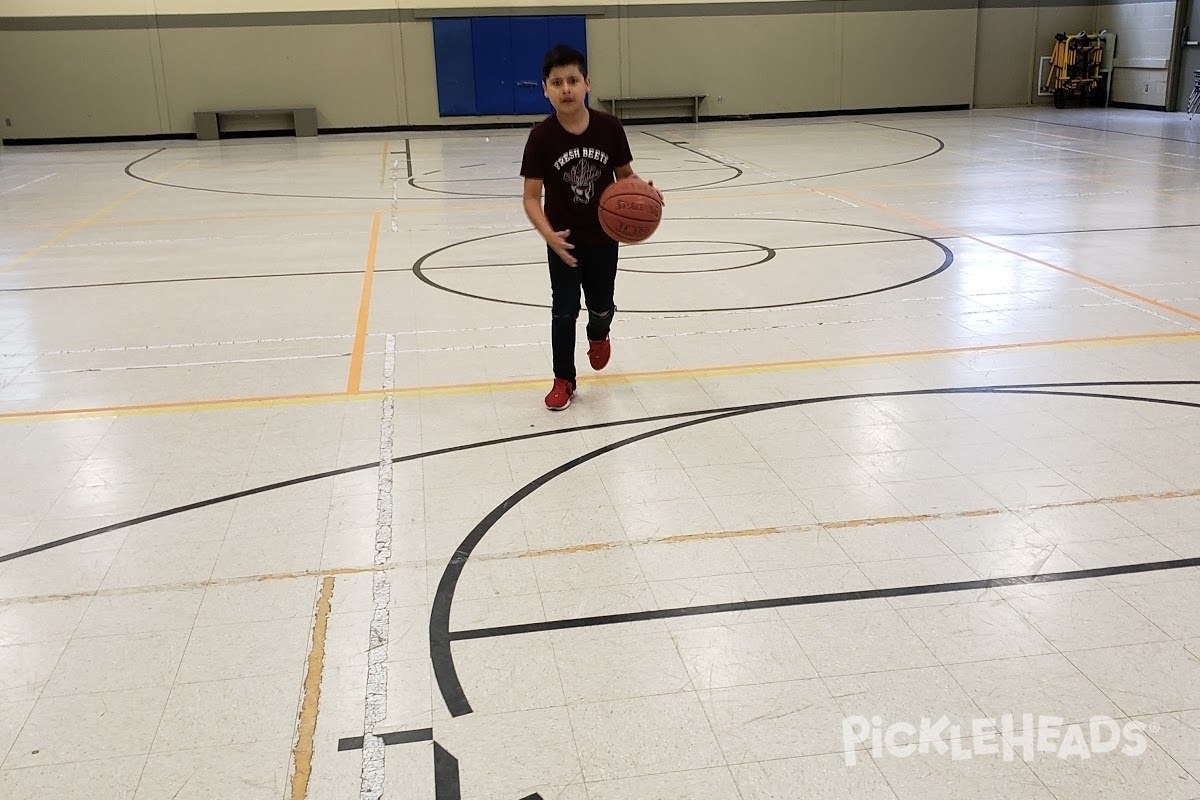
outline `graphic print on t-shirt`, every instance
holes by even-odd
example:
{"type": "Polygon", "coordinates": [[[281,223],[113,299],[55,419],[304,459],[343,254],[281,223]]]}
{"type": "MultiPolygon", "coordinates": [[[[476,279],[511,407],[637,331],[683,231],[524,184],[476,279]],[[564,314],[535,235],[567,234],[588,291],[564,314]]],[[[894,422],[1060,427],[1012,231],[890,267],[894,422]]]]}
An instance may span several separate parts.
{"type": "Polygon", "coordinates": [[[526,180],[540,182],[544,193],[543,207],[547,220],[556,231],[569,230],[573,243],[606,244],[613,242],[599,223],[597,206],[600,195],[615,179],[615,170],[631,163],[632,156],[624,129],[617,118],[600,111],[590,111],[587,126],[582,132],[572,133],[563,128],[556,115],[549,116],[531,130],[522,157],[520,173],[526,180]]]}
{"type": "Polygon", "coordinates": [[[595,163],[588,159],[581,159],[569,170],[563,174],[563,179],[571,185],[573,198],[576,203],[586,204],[590,202],[594,193],[595,182],[601,175],[601,170],[595,163]]]}

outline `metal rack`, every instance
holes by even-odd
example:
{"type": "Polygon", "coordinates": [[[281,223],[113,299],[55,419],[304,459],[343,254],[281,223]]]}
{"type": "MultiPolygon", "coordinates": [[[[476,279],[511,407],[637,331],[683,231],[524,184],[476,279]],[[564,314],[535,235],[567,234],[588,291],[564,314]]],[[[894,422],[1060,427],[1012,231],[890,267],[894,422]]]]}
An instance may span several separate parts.
{"type": "Polygon", "coordinates": [[[1099,34],[1080,33],[1071,35],[1061,33],[1055,35],[1055,44],[1049,60],[1049,67],[1045,82],[1039,88],[1039,94],[1053,95],[1055,108],[1065,108],[1070,97],[1080,97],[1094,105],[1107,104],[1111,72],[1111,35],[1103,31],[1099,34]]]}

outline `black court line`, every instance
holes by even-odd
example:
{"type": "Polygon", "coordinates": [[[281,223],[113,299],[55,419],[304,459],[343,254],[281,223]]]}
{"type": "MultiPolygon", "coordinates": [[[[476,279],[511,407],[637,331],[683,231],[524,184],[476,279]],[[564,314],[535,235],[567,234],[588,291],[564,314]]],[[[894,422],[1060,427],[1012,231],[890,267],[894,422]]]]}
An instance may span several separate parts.
{"type": "MultiPolygon", "coordinates": [[[[710,241],[696,242],[663,241],[656,244],[728,244],[735,245],[736,249],[672,253],[633,255],[622,256],[622,261],[677,258],[687,258],[755,253],[764,253],[768,255],[760,261],[749,264],[703,270],[683,271],[669,271],[641,270],[618,267],[621,272],[676,275],[741,269],[771,260],[778,251],[811,247],[819,247],[823,245],[798,246],[787,248],[773,248],[762,245],[752,245],[747,243],[710,241]]],[[[501,262],[478,264],[447,265],[422,268],[427,271],[464,271],[478,269],[517,267],[545,267],[546,260],[539,261],[501,262]]],[[[885,240],[888,241],[905,242],[918,240],[908,239],[885,240]]],[[[384,271],[408,271],[408,268],[383,270],[384,271]]]]}
{"type": "MultiPolygon", "coordinates": [[[[1159,398],[1071,390],[1078,387],[1200,385],[1200,381],[1146,382],[1059,383],[970,387],[853,394],[771,402],[727,409],[718,409],[708,414],[637,434],[587,452],[531,480],[495,507],[467,534],[445,566],[431,606],[429,628],[430,655],[435,679],[447,710],[455,717],[473,713],[458,675],[452,647],[457,635],[483,639],[502,629],[506,634],[529,632],[547,626],[580,627],[637,620],[641,614],[682,616],[698,613],[715,613],[756,607],[761,603],[774,604],[763,607],[818,601],[787,598],[697,607],[701,610],[680,609],[592,618],[581,623],[568,620],[484,630],[487,634],[457,633],[450,631],[450,619],[455,593],[466,564],[487,533],[513,508],[544,485],[579,466],[628,445],[684,429],[754,413],[836,401],[963,394],[1025,394],[1139,402],[1200,409],[1200,403],[1159,398]]],[[[812,596],[817,598],[860,599],[873,596],[896,596],[991,587],[995,580],[1025,582],[1073,579],[1063,576],[1102,576],[1109,570],[1114,574],[1181,568],[1200,564],[1195,558],[1067,573],[1055,573],[1045,577],[1032,576],[877,590],[884,593],[857,592],[812,596]]]]}
{"type": "MultiPolygon", "coordinates": [[[[546,482],[580,464],[625,445],[679,429],[761,411],[846,400],[967,394],[1032,395],[1101,399],[1200,409],[1200,403],[1163,398],[1078,390],[1120,387],[1200,387],[1200,380],[1125,381],[1069,382],[972,386],[826,396],[716,409],[699,410],[535,432],[397,457],[391,461],[397,463],[527,439],[657,421],[686,420],[635,435],[580,456],[535,479],[498,506],[465,538],[449,561],[438,586],[430,616],[431,661],[445,704],[453,716],[472,713],[453,665],[452,642],[495,635],[531,632],[536,628],[516,629],[512,626],[451,632],[448,627],[456,584],[471,555],[491,526],[507,511],[546,482]]],[[[314,474],[188,504],[0,556],[1,563],[57,548],[66,544],[162,518],[277,489],[378,467],[377,461],[314,474]]],[[[1017,583],[1033,583],[1184,568],[1200,564],[1197,559],[1179,559],[1069,572],[879,590],[893,596],[967,590],[1017,583]]],[[[870,593],[854,592],[750,602],[805,604],[836,601],[830,598],[863,599],[870,593]]],[[[443,766],[438,786],[457,787],[457,761],[446,752],[440,762],[443,766]]],[[[734,603],[672,611],[677,614],[716,613],[737,609],[734,603]]],[[[540,624],[576,627],[589,624],[606,624],[603,617],[540,624]]],[[[634,621],[627,615],[609,615],[616,622],[634,621]]]]}
{"type": "MultiPolygon", "coordinates": [[[[682,253],[668,253],[641,255],[621,255],[621,262],[662,258],[683,258],[768,252],[779,252],[894,243],[907,243],[923,241],[918,238],[895,238],[849,242],[836,242],[816,244],[773,247],[740,243],[709,241],[697,242],[655,242],[655,244],[730,244],[744,245],[736,249],[717,251],[702,251],[682,253]]],[[[533,261],[509,262],[423,267],[423,271],[444,271],[526,266],[545,266],[545,260],[533,261]]],[[[725,267],[713,270],[698,270],[687,272],[667,272],[618,268],[623,272],[640,272],[656,274],[687,274],[745,268],[744,267],[725,267]]],[[[408,268],[391,268],[375,272],[385,272],[408,271],[408,268]]],[[[352,274],[362,274],[360,269],[352,274]]]]}
{"type": "Polygon", "coordinates": [[[200,276],[181,278],[148,279],[144,280],[105,282],[86,284],[73,284],[53,286],[18,287],[0,288],[0,293],[104,288],[216,281],[234,280],[269,279],[297,277],[313,277],[343,275],[362,275],[363,269],[355,270],[336,270],[304,272],[200,276]]]}
{"type": "MultiPolygon", "coordinates": [[[[448,179],[436,181],[426,181],[427,184],[479,183],[486,182],[497,182],[504,181],[519,182],[523,180],[519,174],[512,176],[502,176],[471,178],[448,179]]],[[[680,174],[718,171],[721,167],[706,167],[702,168],[667,170],[656,171],[655,176],[666,174],[680,174]]],[[[459,171],[466,167],[457,167],[459,171]]],[[[674,191],[667,189],[666,191],[674,191]]]]}
{"type": "Polygon", "coordinates": [[[433,744],[434,754],[435,800],[461,800],[461,794],[459,768],[459,761],[439,744],[435,740],[433,744]]]}
{"type": "Polygon", "coordinates": [[[648,131],[640,131],[645,135],[703,158],[723,168],[733,170],[734,174],[723,179],[690,187],[685,187],[669,190],[673,192],[684,191],[693,191],[720,185],[739,178],[745,173],[741,168],[726,163],[715,157],[691,147],[685,143],[672,141],[648,131]]]}
{"type": "Polygon", "coordinates": [[[1200,567],[1200,557],[1194,557],[1089,569],[944,583],[773,598],[635,612],[472,629],[450,632],[450,641],[464,641],[666,619],[763,609],[958,592],[1043,583],[1050,583],[1179,569],[1200,567]]]}
{"type": "MultiPolygon", "coordinates": [[[[857,121],[851,124],[865,125],[912,134],[930,139],[936,142],[936,147],[930,151],[915,157],[894,162],[814,175],[808,175],[723,186],[721,189],[738,189],[814,180],[900,166],[914,163],[935,156],[945,149],[945,142],[936,136],[922,132],[898,127],[866,122],[857,121]]],[[[690,191],[689,188],[672,190],[673,192],[690,191]]],[[[828,124],[848,124],[843,122],[828,124]]]]}
{"type": "MultiPolygon", "coordinates": [[[[0,288],[0,293],[51,291],[213,281],[349,275],[361,276],[363,271],[355,269],[302,272],[201,276],[66,285],[0,288]]],[[[634,255],[622,255],[622,261],[659,258],[687,258],[701,256],[733,255],[768,250],[779,252],[801,250],[922,241],[914,238],[884,239],[775,247],[757,246],[719,251],[707,251],[634,255]]],[[[441,271],[545,265],[545,260],[535,261],[510,262],[424,267],[424,271],[441,271]]],[[[376,268],[375,273],[394,273],[411,271],[411,267],[376,268]]],[[[717,270],[695,270],[694,273],[745,268],[740,266],[721,268],[717,270]]],[[[939,240],[947,240],[963,237],[948,236],[944,237],[930,237],[939,240]]],[[[625,272],[655,272],[648,270],[621,269],[625,272]]],[[[686,272],[672,273],[659,273],[654,274],[692,274],[686,272]]],[[[696,242],[703,244],[712,242],[696,242]]]]}
{"type": "MultiPolygon", "coordinates": [[[[13,287],[0,288],[0,293],[48,291],[211,281],[345,275],[362,275],[362,269],[348,269],[308,272],[249,274],[218,276],[198,276],[183,278],[157,279],[54,286],[13,287]]],[[[1200,228],[1200,223],[1060,230],[1050,231],[1026,231],[979,234],[991,238],[1050,236],[1186,229],[1200,228]]],[[[785,251],[858,245],[867,245],[918,241],[918,239],[906,238],[902,239],[884,239],[842,243],[830,243],[774,247],[775,251],[785,251]]],[[[423,267],[426,271],[441,270],[540,265],[542,261],[435,267],[423,267]]],[[[621,257],[623,261],[637,259],[733,254],[751,251],[729,250],[718,252],[704,252],[684,254],[632,255],[621,257]]],[[[948,242],[966,238],[961,235],[928,237],[934,241],[948,242]]],[[[376,269],[376,273],[403,272],[411,271],[409,267],[376,269]]]]}
{"type": "MultiPolygon", "coordinates": [[[[929,152],[909,159],[815,175],[801,176],[756,182],[732,184],[727,183],[742,175],[741,169],[683,145],[674,144],[670,140],[660,139],[665,143],[685,149],[738,173],[735,177],[697,186],[673,188],[671,192],[693,191],[716,187],[720,189],[743,188],[799,182],[899,166],[916,162],[935,155],[944,149],[945,143],[939,138],[930,134],[898,127],[866,122],[854,123],[903,132],[931,139],[937,143],[937,147],[929,152]]],[[[124,168],[125,174],[134,179],[149,184],[177,189],[230,195],[306,199],[382,201],[392,198],[380,195],[330,195],[277,192],[260,192],[195,186],[152,179],[135,173],[133,168],[168,148],[161,148],[132,162],[124,168]]],[[[436,201],[446,199],[437,195],[486,199],[515,199],[521,195],[480,194],[451,192],[419,186],[414,182],[410,140],[406,139],[406,157],[409,185],[416,189],[431,193],[430,197],[415,196],[402,198],[405,202],[424,200],[436,201]]],[[[647,132],[651,137],[661,138],[647,132]]]]}
{"type": "MultiPolygon", "coordinates": [[[[133,168],[168,149],[164,147],[158,149],[127,164],[124,169],[125,175],[143,183],[182,190],[242,196],[308,199],[382,201],[392,199],[382,195],[331,195],[278,192],[262,192],[203,187],[158,180],[137,174],[133,168]]],[[[937,154],[945,147],[944,141],[933,135],[897,127],[864,122],[855,123],[904,132],[932,139],[939,145],[930,152],[916,157],[899,161],[823,174],[732,185],[721,185],[720,189],[743,188],[817,179],[892,167],[912,163],[937,154]]],[[[495,195],[447,192],[418,186],[414,183],[411,149],[411,140],[406,138],[406,161],[409,185],[435,195],[430,197],[415,196],[402,198],[405,202],[423,200],[436,201],[446,199],[436,195],[443,194],[453,196],[505,199],[519,198],[520,195],[495,195]]],[[[737,171],[738,175],[725,180],[699,186],[674,188],[672,192],[694,191],[704,188],[711,188],[740,176],[742,172],[738,167],[724,163],[717,159],[681,145],[674,145],[692,152],[724,167],[737,171]]],[[[669,140],[661,139],[668,144],[673,144],[669,140]]],[[[661,138],[648,133],[655,138],[661,138]]]]}
{"type": "MultiPolygon", "coordinates": [[[[386,746],[429,741],[433,741],[433,728],[389,732],[377,735],[386,746]]],[[[338,751],[344,751],[362,749],[364,745],[364,736],[346,737],[339,740],[338,745],[338,751]]]]}
{"type": "Polygon", "coordinates": [[[1118,134],[1142,138],[1147,138],[1184,143],[1195,145],[1200,145],[1200,140],[1190,140],[1124,131],[1067,123],[1025,118],[1014,116],[997,114],[993,116],[1001,118],[1055,126],[1090,130],[1107,133],[1118,134]]]}
{"type": "MultiPolygon", "coordinates": [[[[306,272],[249,274],[156,279],[53,286],[11,287],[0,288],[0,293],[47,291],[210,281],[344,275],[362,275],[362,269],[355,269],[306,272]]],[[[1200,223],[1158,225],[1040,231],[999,232],[979,235],[993,238],[1049,236],[1185,229],[1200,228],[1200,223]]],[[[916,238],[868,240],[856,242],[784,246],[772,248],[779,252],[805,249],[918,241],[916,238]]],[[[423,267],[426,271],[439,270],[541,265],[542,261],[435,267],[423,267]]],[[[704,252],[684,254],[634,255],[622,256],[622,261],[635,259],[733,254],[751,251],[729,250],[718,252],[704,252]]],[[[935,241],[947,242],[965,238],[962,234],[928,237],[935,241]]],[[[411,271],[409,267],[376,269],[377,273],[411,271]]]]}
{"type": "MultiPolygon", "coordinates": [[[[384,734],[380,736],[385,746],[428,741],[433,742],[433,751],[435,791],[435,800],[461,800],[461,779],[458,759],[447,751],[440,743],[433,739],[433,729],[422,729],[384,734]]],[[[363,749],[363,737],[350,737],[339,740],[338,750],[343,751],[363,749]]],[[[542,800],[541,794],[536,793],[523,797],[522,800],[542,800]]]]}
{"type": "MultiPolygon", "coordinates": [[[[741,169],[700,152],[662,138],[646,131],[642,131],[643,134],[675,146],[699,156],[723,169],[733,170],[735,174],[724,179],[690,186],[673,188],[666,191],[674,192],[695,190],[719,185],[742,176],[741,169]]],[[[492,194],[480,192],[461,192],[419,184],[410,174],[408,185],[417,190],[456,197],[466,197],[482,199],[512,199],[519,198],[521,194],[492,194]]],[[[520,175],[513,178],[499,178],[491,180],[520,180],[520,175]]],[[[447,179],[435,183],[444,184],[460,181],[447,179]]],[[[684,172],[688,170],[663,170],[663,174],[670,172],[684,172]]],[[[639,162],[649,159],[634,159],[639,162]]],[[[472,182],[468,179],[461,182],[472,182]]]]}
{"type": "MultiPolygon", "coordinates": [[[[1185,223],[1181,224],[1172,224],[1107,228],[1072,229],[1052,231],[1037,231],[1002,233],[982,234],[993,238],[1038,236],[1045,236],[1112,233],[1123,232],[1150,231],[1180,229],[1190,229],[1200,227],[1200,223],[1185,223]]],[[[960,238],[962,237],[943,237],[947,239],[960,238]]]]}
{"type": "MultiPolygon", "coordinates": [[[[255,487],[159,511],[111,524],[1,555],[0,564],[59,548],[70,544],[166,518],[277,490],[379,467],[378,460],[371,462],[311,474],[255,487]]],[[[574,432],[590,431],[713,413],[710,409],[633,419],[610,421],[557,429],[552,429],[459,445],[395,457],[392,463],[397,464],[494,446],[574,432]]]]}
{"type": "Polygon", "coordinates": [[[147,161],[154,156],[163,152],[168,148],[162,148],[131,162],[124,169],[125,174],[129,177],[144,183],[169,188],[191,191],[240,196],[271,197],[284,198],[307,199],[383,201],[391,198],[380,195],[321,195],[286,193],[259,192],[240,190],[233,190],[189,185],[157,180],[140,175],[133,171],[135,167],[147,161]]]}
{"type": "MultiPolygon", "coordinates": [[[[298,199],[365,201],[390,201],[392,197],[383,195],[341,195],[307,194],[280,192],[266,192],[225,189],[190,185],[152,179],[135,173],[133,168],[168,149],[161,148],[130,163],[124,168],[125,175],[140,182],[163,187],[183,190],[227,195],[298,199]]],[[[401,198],[405,202],[440,200],[444,198],[415,196],[401,198]]],[[[411,177],[412,163],[411,154],[407,154],[406,162],[411,177]]]]}
{"type": "MultiPolygon", "coordinates": [[[[638,308],[622,308],[622,312],[628,314],[707,313],[790,308],[834,302],[894,291],[935,277],[948,269],[954,262],[954,252],[937,239],[916,233],[867,225],[821,220],[795,219],[779,217],[752,217],[746,218],[704,217],[700,218],[677,218],[681,221],[713,222],[719,221],[795,223],[844,227],[881,232],[909,238],[901,241],[922,241],[934,245],[944,255],[941,264],[931,270],[912,279],[881,287],[837,296],[771,304],[706,308],[646,309],[638,308]]],[[[462,240],[440,247],[421,256],[412,266],[412,272],[419,279],[431,287],[458,296],[495,303],[528,308],[549,309],[549,304],[527,302],[486,296],[450,287],[436,281],[428,275],[424,263],[440,253],[462,246],[527,232],[524,228],[462,240]]]]}
{"type": "MultiPolygon", "coordinates": [[[[714,415],[736,411],[750,412],[780,407],[780,403],[797,404],[843,400],[963,393],[972,394],[1015,392],[1035,393],[1039,390],[1052,390],[1046,393],[1057,395],[1071,395],[1066,389],[1094,387],[1141,387],[1200,386],[1200,381],[1184,380],[1141,381],[1107,381],[969,386],[827,397],[742,406],[697,410],[602,422],[544,430],[413,453],[393,458],[392,463],[397,464],[563,434],[610,429],[626,426],[714,415]]],[[[0,555],[0,563],[17,560],[106,534],[131,528],[146,523],[285,488],[371,469],[378,469],[378,460],[367,463],[314,473],[210,498],[158,511],[0,555]]],[[[1114,399],[1128,399],[1192,407],[1197,404],[1142,397],[1114,396],[1114,399]]],[[[1083,397],[1106,397],[1086,391],[1077,395],[1083,397]]]]}

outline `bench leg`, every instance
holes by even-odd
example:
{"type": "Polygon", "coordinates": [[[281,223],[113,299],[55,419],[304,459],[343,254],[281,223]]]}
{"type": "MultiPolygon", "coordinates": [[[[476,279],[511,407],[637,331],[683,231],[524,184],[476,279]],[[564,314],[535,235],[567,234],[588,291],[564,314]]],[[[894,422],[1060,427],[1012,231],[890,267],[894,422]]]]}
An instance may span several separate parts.
{"type": "Polygon", "coordinates": [[[293,112],[295,132],[297,137],[314,137],[318,135],[316,114],[315,110],[302,109],[293,112]]]}
{"type": "Polygon", "coordinates": [[[699,98],[693,98],[693,122],[698,124],[699,110],[699,98]]]}
{"type": "Polygon", "coordinates": [[[219,139],[219,129],[216,112],[194,112],[194,119],[197,137],[198,140],[215,140],[219,139]]]}

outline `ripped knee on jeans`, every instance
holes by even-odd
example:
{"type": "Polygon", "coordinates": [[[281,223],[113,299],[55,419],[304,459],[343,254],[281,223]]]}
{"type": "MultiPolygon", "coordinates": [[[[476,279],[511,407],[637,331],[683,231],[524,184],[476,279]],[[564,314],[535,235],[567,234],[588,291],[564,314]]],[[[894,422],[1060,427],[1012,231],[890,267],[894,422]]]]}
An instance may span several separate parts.
{"type": "Polygon", "coordinates": [[[578,320],[579,308],[567,311],[552,311],[552,321],[574,321],[578,320]]]}
{"type": "Polygon", "coordinates": [[[589,318],[593,320],[606,320],[610,318],[616,309],[611,307],[608,311],[602,312],[598,312],[590,308],[588,310],[589,318]]]}

